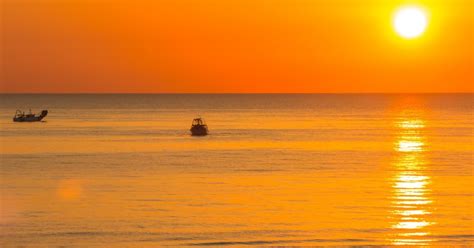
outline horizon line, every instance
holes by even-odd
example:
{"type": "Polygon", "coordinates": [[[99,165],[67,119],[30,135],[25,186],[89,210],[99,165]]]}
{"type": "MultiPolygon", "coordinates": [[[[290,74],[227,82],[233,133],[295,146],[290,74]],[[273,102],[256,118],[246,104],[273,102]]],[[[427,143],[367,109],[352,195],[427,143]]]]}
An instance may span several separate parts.
{"type": "Polygon", "coordinates": [[[474,90],[469,92],[152,92],[148,93],[144,92],[0,92],[1,95],[38,95],[42,94],[55,95],[273,95],[292,95],[290,94],[299,95],[314,95],[319,94],[334,95],[377,94],[395,95],[404,94],[470,94],[474,94],[474,90]]]}

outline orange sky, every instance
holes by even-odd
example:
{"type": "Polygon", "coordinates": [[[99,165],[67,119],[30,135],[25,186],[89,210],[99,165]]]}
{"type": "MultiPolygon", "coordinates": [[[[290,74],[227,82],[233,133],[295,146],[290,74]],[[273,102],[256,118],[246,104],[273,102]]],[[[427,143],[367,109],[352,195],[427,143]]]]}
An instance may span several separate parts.
{"type": "Polygon", "coordinates": [[[172,92],[350,92],[474,92],[474,78],[473,0],[429,0],[421,1],[393,0],[175,0],[1,0],[0,92],[132,92],[149,93],[172,92]],[[427,31],[422,37],[407,41],[395,34],[391,23],[394,10],[405,4],[416,4],[428,10],[430,21],[427,31]]]}

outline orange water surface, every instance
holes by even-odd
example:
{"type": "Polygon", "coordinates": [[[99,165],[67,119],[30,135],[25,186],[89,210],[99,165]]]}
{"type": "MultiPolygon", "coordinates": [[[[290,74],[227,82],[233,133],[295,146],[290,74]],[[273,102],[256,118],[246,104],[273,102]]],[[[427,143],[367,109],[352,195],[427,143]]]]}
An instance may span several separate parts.
{"type": "Polygon", "coordinates": [[[399,95],[351,95],[3,95],[0,108],[0,149],[1,153],[0,188],[0,243],[2,247],[143,247],[170,246],[364,246],[373,245],[396,246],[474,246],[473,201],[473,94],[399,95]],[[42,123],[13,123],[11,119],[16,108],[49,109],[50,113],[42,123]],[[188,130],[192,120],[198,114],[206,119],[211,133],[206,137],[191,137],[188,130]]]}

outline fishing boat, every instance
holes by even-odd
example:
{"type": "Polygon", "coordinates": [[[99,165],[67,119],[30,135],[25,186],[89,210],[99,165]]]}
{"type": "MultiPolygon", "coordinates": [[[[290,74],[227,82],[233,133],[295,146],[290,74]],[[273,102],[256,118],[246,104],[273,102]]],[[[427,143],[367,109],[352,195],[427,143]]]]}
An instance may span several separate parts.
{"type": "Polygon", "coordinates": [[[203,119],[199,117],[200,118],[195,118],[192,123],[191,129],[190,130],[192,135],[195,136],[204,136],[208,134],[208,128],[203,119]]]}
{"type": "Polygon", "coordinates": [[[36,115],[30,112],[29,114],[25,114],[25,112],[18,110],[17,110],[13,119],[14,122],[33,122],[40,121],[45,117],[47,116],[48,112],[48,110],[43,110],[40,115],[36,115]]]}

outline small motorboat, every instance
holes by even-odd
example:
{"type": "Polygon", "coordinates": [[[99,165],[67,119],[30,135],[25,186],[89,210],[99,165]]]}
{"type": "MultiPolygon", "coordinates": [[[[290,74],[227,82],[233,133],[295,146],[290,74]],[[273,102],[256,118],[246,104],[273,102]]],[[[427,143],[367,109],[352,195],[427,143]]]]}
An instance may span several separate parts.
{"type": "Polygon", "coordinates": [[[40,121],[45,117],[47,116],[48,112],[48,110],[43,110],[40,115],[36,115],[30,112],[29,114],[24,114],[26,113],[19,110],[17,110],[13,119],[14,122],[33,122],[40,121]]]}
{"type": "Polygon", "coordinates": [[[191,129],[190,130],[192,135],[195,136],[204,136],[208,134],[208,128],[203,119],[199,117],[200,118],[195,118],[192,123],[191,129]]]}

